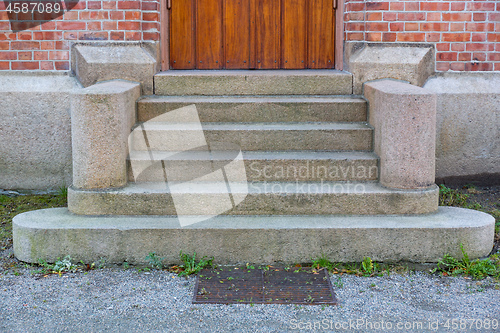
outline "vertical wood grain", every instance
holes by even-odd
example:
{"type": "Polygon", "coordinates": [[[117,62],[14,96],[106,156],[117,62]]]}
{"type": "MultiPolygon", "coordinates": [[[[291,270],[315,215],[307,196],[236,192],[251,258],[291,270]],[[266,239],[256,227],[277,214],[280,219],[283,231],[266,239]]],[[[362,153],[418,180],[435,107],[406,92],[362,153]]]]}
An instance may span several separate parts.
{"type": "Polygon", "coordinates": [[[222,26],[223,19],[222,10],[222,0],[196,0],[196,64],[198,69],[218,69],[222,68],[223,58],[222,45],[223,41],[222,26]]]}
{"type": "Polygon", "coordinates": [[[255,0],[256,4],[255,29],[255,60],[255,68],[260,69],[276,69],[280,68],[281,60],[280,44],[281,26],[281,8],[279,0],[255,0]]]}
{"type": "Polygon", "coordinates": [[[308,68],[334,68],[334,19],[333,0],[315,0],[309,2],[308,37],[308,68]]]}
{"type": "Polygon", "coordinates": [[[194,0],[173,0],[170,12],[170,48],[169,52],[170,56],[170,67],[173,69],[192,69],[196,68],[195,59],[195,24],[194,20],[195,14],[194,0]]]}
{"type": "Polygon", "coordinates": [[[282,68],[289,69],[299,69],[306,68],[307,64],[307,1],[301,0],[282,0],[282,68]]]}
{"type": "Polygon", "coordinates": [[[228,69],[246,69],[250,68],[250,60],[251,30],[250,26],[251,20],[250,14],[251,14],[250,8],[251,0],[224,0],[224,15],[223,19],[224,33],[224,49],[225,61],[223,66],[228,69]]]}

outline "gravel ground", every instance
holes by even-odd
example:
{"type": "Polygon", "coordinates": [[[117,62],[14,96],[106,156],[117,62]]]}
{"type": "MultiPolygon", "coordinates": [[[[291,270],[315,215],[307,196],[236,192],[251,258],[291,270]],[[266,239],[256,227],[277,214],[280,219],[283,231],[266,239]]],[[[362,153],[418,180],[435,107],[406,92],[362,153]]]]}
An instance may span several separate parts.
{"type": "Polygon", "coordinates": [[[341,289],[338,275],[333,275],[334,289],[340,302],[338,306],[253,305],[196,305],[191,303],[195,284],[195,277],[183,278],[165,271],[140,272],[136,269],[109,268],[68,274],[39,277],[30,274],[30,269],[18,269],[22,275],[15,276],[12,270],[0,272],[0,332],[7,332],[145,332],[278,332],[301,331],[384,332],[443,332],[450,331],[500,332],[500,282],[489,278],[481,281],[476,281],[462,277],[440,277],[420,271],[403,275],[395,274],[382,277],[360,277],[343,274],[341,289]]]}

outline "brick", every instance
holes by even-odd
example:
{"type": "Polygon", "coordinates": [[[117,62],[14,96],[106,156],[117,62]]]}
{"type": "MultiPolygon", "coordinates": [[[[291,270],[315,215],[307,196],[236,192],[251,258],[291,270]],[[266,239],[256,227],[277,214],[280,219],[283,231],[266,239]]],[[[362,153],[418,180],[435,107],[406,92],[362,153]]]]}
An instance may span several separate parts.
{"type": "Polygon", "coordinates": [[[500,63],[496,63],[494,66],[494,70],[496,71],[500,71],[500,63]]]}
{"type": "Polygon", "coordinates": [[[450,49],[450,43],[437,43],[436,46],[436,50],[439,51],[449,51],[450,49]]]}
{"type": "MultiPolygon", "coordinates": [[[[356,13],[350,12],[352,13],[346,13],[346,18],[345,20],[346,22],[351,21],[364,21],[364,14],[361,12],[354,12],[356,13]]],[[[143,21],[157,21],[157,18],[153,20],[148,18],[147,15],[153,15],[157,17],[158,14],[156,13],[143,13],[143,21]],[[146,19],[145,17],[146,14],[146,19]]]]}
{"type": "Polygon", "coordinates": [[[386,21],[396,21],[397,19],[397,13],[391,12],[384,12],[383,15],[383,20],[386,21]]]}
{"type": "Polygon", "coordinates": [[[41,61],[40,64],[40,69],[43,70],[54,70],[54,63],[51,61],[41,61]]]}
{"type": "Polygon", "coordinates": [[[59,31],[42,31],[38,32],[34,32],[33,34],[34,40],[61,40],[63,37],[63,32],[59,31]]]}
{"type": "Polygon", "coordinates": [[[478,63],[473,62],[469,63],[466,63],[465,66],[465,70],[468,71],[489,71],[493,70],[493,65],[490,63],[478,63]]]}
{"type": "Polygon", "coordinates": [[[364,33],[358,32],[354,32],[356,33],[347,33],[346,36],[346,40],[355,41],[360,41],[364,40],[364,33]]]}
{"type": "Polygon", "coordinates": [[[404,31],[404,23],[400,22],[396,22],[394,23],[390,23],[390,31],[404,31]]]}
{"type": "Polygon", "coordinates": [[[146,41],[158,41],[159,39],[159,33],[155,32],[144,32],[143,31],[142,36],[143,34],[142,39],[146,41]]]}
{"type": "Polygon", "coordinates": [[[366,9],[367,11],[374,10],[389,10],[389,2],[385,1],[385,2],[376,1],[378,2],[366,2],[366,9]]]}
{"type": "Polygon", "coordinates": [[[469,51],[487,51],[488,49],[488,45],[484,43],[467,43],[466,46],[466,50],[469,51]]]}
{"type": "Polygon", "coordinates": [[[9,70],[10,68],[10,62],[6,61],[0,61],[0,70],[9,70]]]}
{"type": "Polygon", "coordinates": [[[102,30],[102,26],[100,21],[95,21],[91,22],[87,22],[87,29],[85,30],[91,31],[102,30]]]}
{"type": "Polygon", "coordinates": [[[488,61],[499,61],[500,63],[500,53],[489,53],[488,56],[488,61]]]}
{"type": "Polygon", "coordinates": [[[117,6],[118,9],[140,9],[140,1],[118,1],[117,6]]]}
{"type": "Polygon", "coordinates": [[[365,34],[365,37],[366,41],[382,41],[382,35],[381,33],[369,32],[365,34]]]}
{"type": "Polygon", "coordinates": [[[94,12],[90,12],[90,19],[93,20],[105,20],[109,19],[109,12],[105,11],[92,11],[94,12]]]}
{"type": "Polygon", "coordinates": [[[108,38],[108,32],[100,31],[95,31],[91,32],[87,31],[82,31],[78,32],[78,40],[107,40],[108,38]]]}
{"type": "Polygon", "coordinates": [[[382,19],[382,12],[370,12],[366,13],[366,21],[381,21],[382,19]]]}
{"type": "Polygon", "coordinates": [[[364,31],[365,29],[365,23],[361,22],[350,22],[346,24],[346,30],[349,31],[364,31]]]}
{"type": "Polygon", "coordinates": [[[458,61],[471,61],[472,59],[472,54],[468,52],[462,52],[458,54],[458,61]]]}
{"type": "Polygon", "coordinates": [[[442,38],[443,41],[456,42],[463,42],[470,41],[471,35],[470,33],[443,33],[442,38]]]}
{"type": "Polygon", "coordinates": [[[396,33],[389,33],[387,32],[382,34],[382,41],[387,42],[392,42],[396,41],[397,35],[396,33]]]}
{"type": "Polygon", "coordinates": [[[122,11],[112,11],[114,12],[110,12],[110,19],[113,20],[123,20],[125,16],[124,12],[122,11]]]}
{"type": "Polygon", "coordinates": [[[449,11],[450,7],[450,3],[448,2],[429,2],[423,1],[421,2],[420,3],[420,10],[425,11],[449,11]]]}
{"type": "Polygon", "coordinates": [[[87,1],[87,9],[101,9],[101,2],[99,1],[87,1]]]}
{"type": "Polygon", "coordinates": [[[20,62],[14,61],[16,62],[12,62],[11,65],[12,70],[38,70],[39,68],[39,62],[37,61],[32,61],[20,62]]]}
{"type": "MultiPolygon", "coordinates": [[[[159,21],[159,18],[158,13],[147,13],[143,12],[142,15],[142,20],[145,21],[155,21],[155,22],[159,21]]],[[[358,19],[357,18],[356,16],[353,20],[362,20],[363,18],[363,17],[362,13],[348,13],[351,15],[357,14],[360,18],[358,19]]],[[[372,14],[379,14],[381,15],[383,13],[367,13],[367,15],[372,14]]]]}
{"type": "Polygon", "coordinates": [[[465,24],[465,29],[468,31],[474,31],[478,32],[491,31],[494,29],[494,24],[492,23],[476,23],[469,22],[465,24]]]}
{"type": "Polygon", "coordinates": [[[0,52],[0,60],[16,60],[17,58],[17,52],[11,51],[7,51],[9,52],[0,52]]]}
{"type": "Polygon", "coordinates": [[[369,31],[388,31],[389,29],[388,23],[384,22],[367,22],[366,25],[366,30],[369,31]]]}
{"type": "Polygon", "coordinates": [[[9,50],[10,48],[10,42],[8,41],[0,41],[0,50],[9,50]]]}
{"type": "Polygon", "coordinates": [[[34,60],[48,60],[48,52],[44,51],[34,51],[34,60]]]}
{"type": "Polygon", "coordinates": [[[155,2],[143,2],[142,5],[142,10],[145,11],[155,11],[159,10],[159,5],[155,2]]]}
{"type": "Polygon", "coordinates": [[[40,42],[30,41],[12,41],[11,44],[11,49],[16,50],[35,50],[40,49],[40,42]]]}
{"type": "Polygon", "coordinates": [[[486,13],[473,13],[473,20],[476,21],[485,21],[486,19],[486,13]]]}
{"type": "Polygon", "coordinates": [[[346,10],[351,11],[355,11],[353,12],[360,11],[364,11],[365,9],[365,3],[363,2],[350,2],[346,4],[348,5],[347,6],[346,10]]]}
{"type": "Polygon", "coordinates": [[[78,20],[79,16],[79,12],[80,13],[82,12],[76,11],[70,10],[72,11],[65,12],[64,16],[63,14],[63,19],[66,20],[78,20]]]}
{"type": "Polygon", "coordinates": [[[33,56],[32,52],[18,52],[18,60],[32,60],[33,56]]]}
{"type": "Polygon", "coordinates": [[[436,65],[436,70],[439,71],[448,71],[450,68],[449,62],[437,62],[436,65]]]}
{"type": "Polygon", "coordinates": [[[475,2],[468,2],[467,5],[467,10],[472,11],[495,11],[495,3],[493,2],[479,2],[473,1],[475,2]]]}
{"type": "Polygon", "coordinates": [[[124,40],[124,32],[118,31],[111,31],[110,34],[110,39],[113,40],[124,40]]]}
{"type": "Polygon", "coordinates": [[[102,29],[107,31],[112,30],[116,30],[117,28],[117,22],[115,21],[105,21],[103,22],[102,23],[102,29]]]}
{"type": "Polygon", "coordinates": [[[83,12],[79,12],[79,20],[90,20],[90,12],[88,11],[81,11],[83,12]]]}
{"type": "Polygon", "coordinates": [[[486,61],[486,53],[473,53],[472,56],[472,60],[475,61],[479,61],[483,62],[486,61]]]}
{"type": "Polygon", "coordinates": [[[454,51],[465,51],[465,44],[461,43],[452,43],[451,46],[451,50],[454,51]]]}
{"type": "Polygon", "coordinates": [[[450,22],[450,31],[465,31],[465,23],[456,23],[452,22],[451,24],[450,22]]]}
{"type": "Polygon", "coordinates": [[[425,20],[425,13],[421,12],[407,12],[403,13],[398,13],[398,20],[401,21],[421,21],[425,20]]]}
{"type": "Polygon", "coordinates": [[[77,33],[75,32],[64,32],[64,36],[63,34],[65,40],[76,40],[77,38],[77,33]]]}
{"type": "Polygon", "coordinates": [[[482,42],[487,41],[487,34],[485,33],[472,33],[471,40],[473,42],[482,42]]]}
{"type": "Polygon", "coordinates": [[[139,30],[141,29],[141,25],[140,22],[118,21],[118,29],[121,30],[139,30]]]}
{"type": "Polygon", "coordinates": [[[454,22],[463,21],[471,21],[472,15],[471,13],[443,13],[442,16],[443,21],[450,21],[454,22]]]}
{"type": "Polygon", "coordinates": [[[441,37],[440,33],[426,33],[426,41],[429,42],[439,42],[441,38],[441,37]]]}
{"type": "Polygon", "coordinates": [[[416,2],[405,2],[405,11],[419,11],[420,9],[419,2],[415,1],[416,2]]]}
{"type": "Polygon", "coordinates": [[[404,32],[406,33],[398,33],[397,36],[397,41],[410,42],[424,42],[425,40],[425,33],[408,33],[404,32]]]}
{"type": "Polygon", "coordinates": [[[69,41],[56,41],[55,44],[55,49],[60,50],[68,50],[70,49],[70,45],[69,41]]]}
{"type": "Polygon", "coordinates": [[[439,61],[456,61],[457,59],[457,52],[438,52],[437,55],[436,59],[439,61]]]}
{"type": "Polygon", "coordinates": [[[432,22],[434,23],[421,23],[420,26],[420,30],[423,31],[448,31],[449,29],[449,23],[437,23],[432,22]]]}
{"type": "Polygon", "coordinates": [[[55,69],[58,70],[69,70],[69,61],[55,61],[55,69]]]}
{"type": "Polygon", "coordinates": [[[52,60],[69,60],[69,51],[50,51],[49,54],[49,59],[52,60]]]}
{"type": "Polygon", "coordinates": [[[495,42],[499,43],[500,41],[500,33],[489,33],[488,36],[488,41],[491,42],[495,42]]]}
{"type": "Polygon", "coordinates": [[[450,8],[451,11],[463,11],[465,8],[465,2],[460,2],[456,1],[458,2],[452,2],[450,8]]]}
{"type": "Polygon", "coordinates": [[[431,21],[441,21],[442,19],[442,14],[439,12],[428,12],[426,21],[430,22],[431,21]]]}
{"type": "Polygon", "coordinates": [[[137,11],[128,11],[126,12],[125,13],[125,20],[140,20],[141,18],[141,12],[137,11]]]}
{"type": "Polygon", "coordinates": [[[39,27],[40,27],[40,30],[56,30],[56,22],[54,21],[43,22],[39,27]]]}
{"type": "Polygon", "coordinates": [[[55,42],[53,41],[44,41],[40,42],[40,49],[43,50],[51,50],[55,48],[55,42]]]}
{"type": "Polygon", "coordinates": [[[85,30],[86,28],[86,24],[85,22],[65,21],[58,21],[57,24],[57,29],[60,30],[85,30]]]}
{"type": "Polygon", "coordinates": [[[390,10],[393,11],[403,11],[404,9],[404,2],[400,1],[392,1],[390,4],[390,10]]]}
{"type": "Polygon", "coordinates": [[[117,5],[116,7],[116,1],[103,1],[102,6],[103,9],[116,9],[117,5]]]}
{"type": "Polygon", "coordinates": [[[463,63],[458,62],[454,62],[450,64],[450,69],[456,71],[464,71],[465,69],[465,64],[463,63]]]}
{"type": "Polygon", "coordinates": [[[142,22],[142,29],[143,31],[147,31],[158,30],[159,28],[159,26],[157,22],[142,22]]]}
{"type": "Polygon", "coordinates": [[[419,31],[419,24],[414,22],[406,22],[405,25],[405,31],[419,31]]]}
{"type": "Polygon", "coordinates": [[[125,34],[125,40],[130,41],[137,41],[141,40],[141,32],[134,32],[126,31],[125,34]]]}
{"type": "Polygon", "coordinates": [[[32,40],[33,36],[31,31],[24,31],[22,32],[18,32],[17,37],[18,40],[32,40]]]}

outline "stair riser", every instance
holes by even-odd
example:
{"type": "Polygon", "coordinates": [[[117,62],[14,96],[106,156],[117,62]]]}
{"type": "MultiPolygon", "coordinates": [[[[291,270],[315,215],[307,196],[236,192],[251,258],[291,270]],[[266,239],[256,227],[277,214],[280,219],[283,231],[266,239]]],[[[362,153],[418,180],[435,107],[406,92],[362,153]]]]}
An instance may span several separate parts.
{"type": "MultiPolygon", "coordinates": [[[[244,159],[247,181],[370,181],[378,179],[378,163],[377,159],[313,160],[248,160],[244,159]]],[[[228,164],[232,160],[215,161],[213,165],[208,161],[187,161],[168,161],[169,180],[176,181],[189,181],[205,175],[221,168],[228,164]]],[[[132,164],[136,170],[148,170],[137,177],[137,181],[150,182],[164,181],[165,177],[163,167],[158,160],[153,166],[149,160],[128,160],[128,167],[129,181],[135,181],[132,169],[132,164]]]]}
{"type": "MultiPolygon", "coordinates": [[[[309,130],[254,130],[250,131],[240,130],[204,130],[204,134],[208,143],[215,142],[226,142],[238,145],[243,151],[298,151],[302,150],[329,151],[335,150],[340,151],[368,151],[372,150],[372,138],[373,134],[371,129],[368,128],[364,129],[309,130]]],[[[199,132],[194,131],[172,130],[167,131],[157,130],[148,130],[147,133],[151,150],[174,151],[179,151],[179,143],[190,141],[193,138],[198,138],[199,132]]],[[[133,144],[133,149],[143,151],[148,149],[144,142],[141,131],[134,131],[133,144]]]]}
{"type": "Polygon", "coordinates": [[[288,71],[202,71],[198,72],[188,71],[168,71],[154,76],[155,95],[203,95],[207,96],[224,95],[342,95],[352,94],[352,75],[337,71],[327,70],[305,71],[288,71]]]}
{"type": "MultiPolygon", "coordinates": [[[[434,187],[428,191],[377,193],[363,192],[362,184],[352,185],[351,193],[339,193],[333,188],[330,193],[320,192],[319,188],[302,188],[301,191],[310,191],[310,193],[289,193],[290,188],[273,188],[271,183],[268,193],[258,193],[249,183],[249,188],[252,192],[235,208],[224,213],[224,215],[302,215],[355,214],[365,215],[390,214],[422,214],[434,212],[437,208],[438,196],[438,188],[434,187]]],[[[172,196],[166,193],[139,193],[76,191],[69,190],[68,208],[72,213],[85,215],[177,215],[172,196]]],[[[187,194],[175,194],[177,202],[185,202],[183,214],[190,215],[216,215],[221,212],[220,208],[228,199],[227,193],[213,194],[185,193],[187,194]]],[[[299,183],[289,185],[300,187],[299,183]]]]}
{"type": "Polygon", "coordinates": [[[154,118],[167,112],[175,110],[192,104],[196,105],[199,116],[201,122],[300,122],[304,121],[311,122],[357,122],[366,121],[367,117],[366,102],[358,99],[344,99],[335,103],[309,102],[225,102],[221,101],[207,102],[199,101],[195,99],[184,98],[185,102],[164,102],[157,99],[146,99],[138,102],[138,121],[142,122],[149,121],[154,121],[154,118]]]}

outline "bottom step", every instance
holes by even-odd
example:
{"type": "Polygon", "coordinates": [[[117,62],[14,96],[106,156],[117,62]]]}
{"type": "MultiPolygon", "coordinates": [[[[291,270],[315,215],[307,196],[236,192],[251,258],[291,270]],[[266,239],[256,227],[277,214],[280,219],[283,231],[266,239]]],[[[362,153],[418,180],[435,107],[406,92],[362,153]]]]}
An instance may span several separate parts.
{"type": "Polygon", "coordinates": [[[436,213],[422,215],[320,216],[219,216],[182,228],[176,217],[162,216],[85,216],[73,215],[65,207],[33,211],[17,215],[13,220],[14,253],[18,259],[28,262],[38,262],[40,258],[52,263],[59,257],[70,255],[75,261],[94,262],[104,257],[107,263],[121,263],[125,261],[134,264],[144,264],[146,255],[154,251],[168,263],[178,263],[180,250],[189,253],[195,252],[200,256],[214,256],[216,264],[239,264],[244,263],[269,264],[278,262],[285,263],[304,263],[324,254],[333,262],[361,262],[364,256],[370,256],[373,260],[391,262],[405,261],[420,262],[437,262],[446,252],[456,257],[461,257],[459,244],[463,244],[471,259],[488,255],[493,245],[495,219],[491,216],[478,211],[451,207],[440,207],[436,213]]]}

